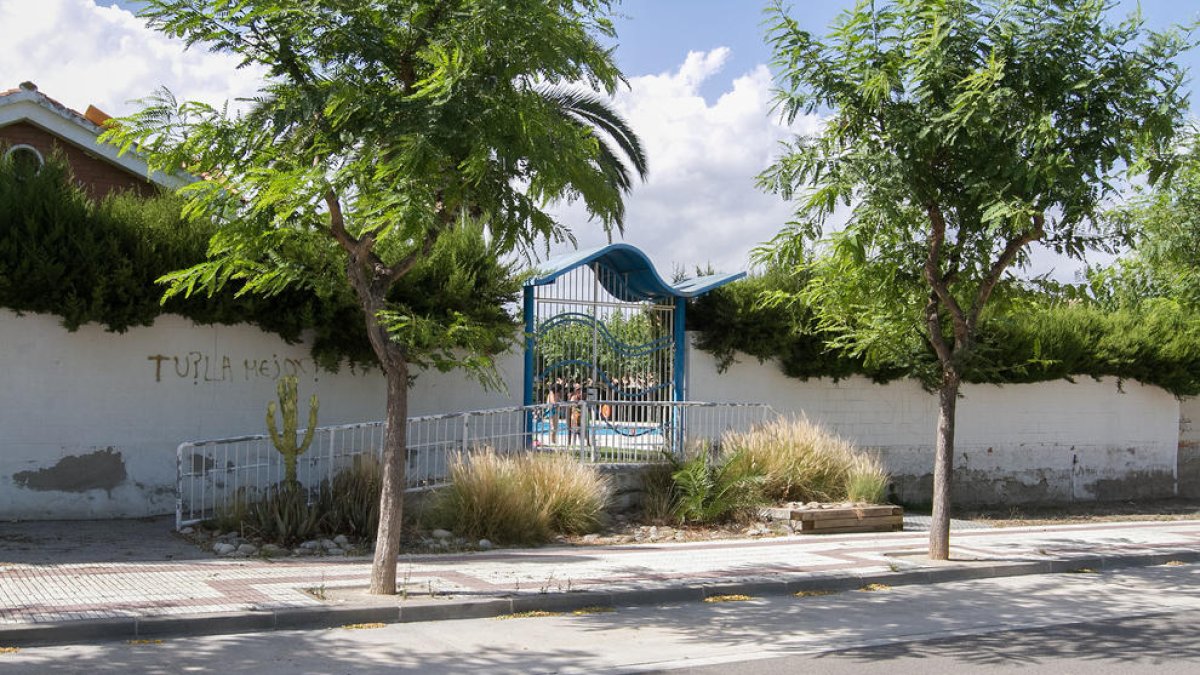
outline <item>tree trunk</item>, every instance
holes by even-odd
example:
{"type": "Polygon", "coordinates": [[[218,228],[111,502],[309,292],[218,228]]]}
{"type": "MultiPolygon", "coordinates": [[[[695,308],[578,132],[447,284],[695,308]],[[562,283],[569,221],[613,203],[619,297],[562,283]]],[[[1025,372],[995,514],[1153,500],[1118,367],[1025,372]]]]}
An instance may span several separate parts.
{"type": "Polygon", "coordinates": [[[427,234],[423,245],[400,262],[389,268],[373,250],[375,239],[370,234],[357,239],[347,232],[340,200],[331,188],[325,197],[330,213],[330,233],[347,252],[347,277],[363,309],[368,339],[384,373],[387,386],[386,413],[379,517],[369,594],[393,595],[397,593],[396,578],[402,528],[408,454],[407,441],[408,395],[408,354],[403,346],[393,341],[386,327],[380,323],[379,313],[387,307],[388,290],[423,257],[428,255],[434,242],[433,234],[427,234]]]}
{"type": "Polygon", "coordinates": [[[933,507],[929,543],[929,558],[935,560],[949,560],[950,498],[950,488],[953,464],[956,406],[960,384],[960,376],[954,372],[944,372],[942,385],[939,391],[939,411],[935,450],[935,459],[933,485],[933,507]]]}
{"type": "Polygon", "coordinates": [[[404,496],[406,487],[408,383],[407,364],[403,360],[384,369],[387,383],[387,396],[386,429],[384,441],[379,523],[369,591],[372,594],[392,595],[397,593],[396,580],[398,559],[403,518],[404,496]]]}
{"type": "Polygon", "coordinates": [[[388,331],[378,320],[378,314],[386,306],[387,282],[369,282],[361,267],[351,261],[349,275],[364,311],[368,338],[384,372],[387,386],[386,399],[386,429],[384,439],[379,519],[369,593],[383,595],[393,595],[397,593],[396,583],[397,567],[402,527],[407,464],[408,370],[407,354],[402,346],[392,341],[388,331]]]}

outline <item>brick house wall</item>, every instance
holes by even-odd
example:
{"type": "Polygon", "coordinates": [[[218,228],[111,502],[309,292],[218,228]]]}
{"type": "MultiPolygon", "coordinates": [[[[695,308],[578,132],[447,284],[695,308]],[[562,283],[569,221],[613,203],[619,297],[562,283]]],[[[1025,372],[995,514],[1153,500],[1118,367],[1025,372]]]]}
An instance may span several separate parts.
{"type": "Polygon", "coordinates": [[[158,186],[139,176],[100,158],[88,151],[26,122],[18,122],[0,128],[0,152],[14,145],[27,145],[36,149],[47,158],[57,151],[64,153],[76,179],[92,198],[99,199],[113,192],[131,190],[142,196],[148,197],[159,193],[158,186]]]}

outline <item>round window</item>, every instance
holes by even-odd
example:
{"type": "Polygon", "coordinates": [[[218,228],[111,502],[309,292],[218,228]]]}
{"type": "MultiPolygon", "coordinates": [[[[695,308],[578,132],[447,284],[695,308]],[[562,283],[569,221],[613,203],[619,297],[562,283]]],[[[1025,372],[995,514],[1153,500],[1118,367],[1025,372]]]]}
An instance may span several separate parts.
{"type": "Polygon", "coordinates": [[[34,147],[27,145],[15,145],[9,149],[5,154],[6,159],[10,160],[17,172],[30,174],[37,173],[44,164],[44,160],[40,152],[34,147]]]}

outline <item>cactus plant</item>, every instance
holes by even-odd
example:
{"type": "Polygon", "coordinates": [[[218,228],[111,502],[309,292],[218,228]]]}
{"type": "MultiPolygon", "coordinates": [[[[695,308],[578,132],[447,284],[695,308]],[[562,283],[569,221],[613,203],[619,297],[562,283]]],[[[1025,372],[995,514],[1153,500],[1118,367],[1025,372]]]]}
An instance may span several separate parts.
{"type": "Polygon", "coordinates": [[[285,484],[298,487],[297,472],[297,460],[309,447],[314,437],[318,411],[318,397],[314,394],[311,398],[307,426],[302,443],[298,441],[298,379],[294,376],[286,376],[279,379],[277,386],[279,405],[274,401],[268,403],[266,421],[272,444],[283,455],[285,468],[285,484]],[[282,414],[282,433],[278,428],[275,420],[277,408],[282,414]]]}

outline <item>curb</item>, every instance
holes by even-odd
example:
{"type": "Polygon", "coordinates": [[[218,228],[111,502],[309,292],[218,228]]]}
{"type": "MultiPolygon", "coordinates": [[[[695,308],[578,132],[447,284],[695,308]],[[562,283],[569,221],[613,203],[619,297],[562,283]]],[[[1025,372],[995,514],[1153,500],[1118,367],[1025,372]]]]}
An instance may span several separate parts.
{"type": "Polygon", "coordinates": [[[68,644],[92,641],[109,641],[334,627],[358,623],[403,623],[488,618],[529,611],[567,612],[590,607],[631,607],[701,601],[710,596],[738,594],[761,596],[792,594],[801,591],[851,591],[873,582],[893,586],[921,585],[1029,575],[1069,573],[1085,568],[1098,571],[1161,565],[1174,560],[1187,563],[1200,562],[1200,550],[1182,549],[1147,554],[1093,555],[1048,560],[1007,562],[969,567],[939,567],[870,574],[841,573],[766,581],[739,582],[611,591],[588,591],[526,595],[483,600],[471,600],[374,607],[309,607],[193,615],[138,617],[0,626],[0,646],[68,644]]]}

